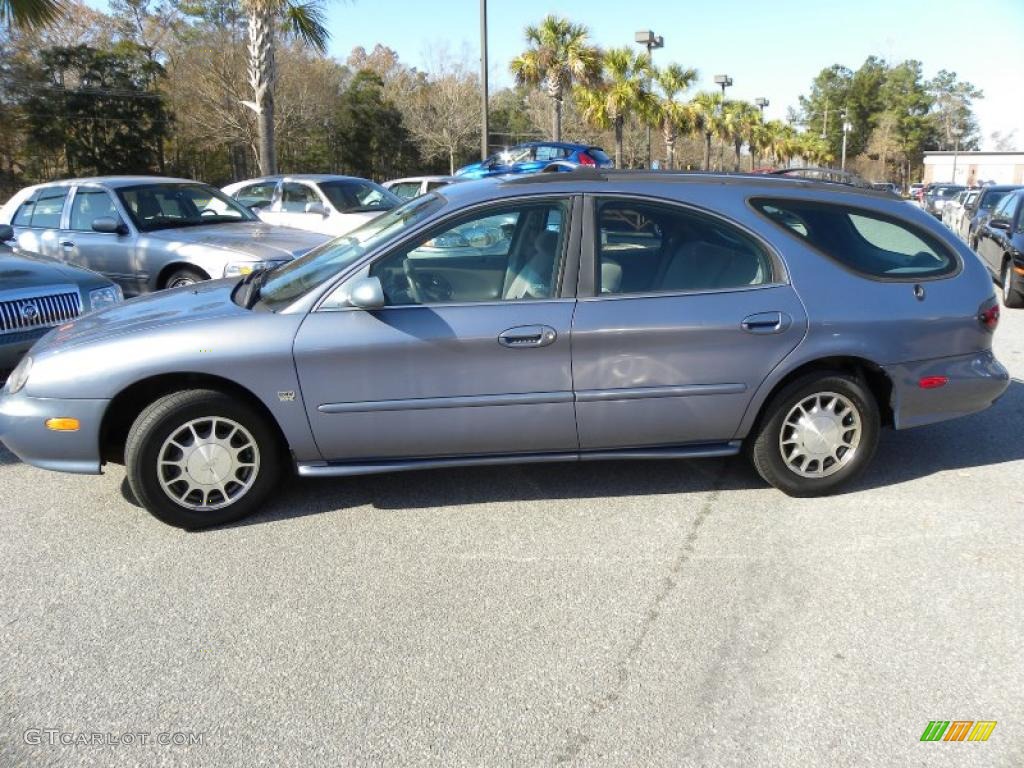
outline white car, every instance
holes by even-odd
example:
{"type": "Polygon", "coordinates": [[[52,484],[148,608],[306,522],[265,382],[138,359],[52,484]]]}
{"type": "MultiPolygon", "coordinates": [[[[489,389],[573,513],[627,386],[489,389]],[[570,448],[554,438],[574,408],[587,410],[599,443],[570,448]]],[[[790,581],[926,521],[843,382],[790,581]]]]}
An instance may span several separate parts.
{"type": "Polygon", "coordinates": [[[403,200],[408,200],[460,180],[459,177],[440,175],[426,175],[428,176],[407,177],[384,182],[382,186],[403,200]]]}
{"type": "Polygon", "coordinates": [[[398,206],[402,201],[388,190],[372,181],[356,177],[320,174],[266,176],[239,182],[224,187],[222,191],[256,212],[260,219],[268,223],[336,236],[345,234],[380,214],[398,206]]]}

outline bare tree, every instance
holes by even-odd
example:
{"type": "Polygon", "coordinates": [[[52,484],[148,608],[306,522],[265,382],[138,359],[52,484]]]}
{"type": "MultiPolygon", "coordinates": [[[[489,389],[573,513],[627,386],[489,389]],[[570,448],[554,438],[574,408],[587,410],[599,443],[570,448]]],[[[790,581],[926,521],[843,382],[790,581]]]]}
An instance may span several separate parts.
{"type": "Polygon", "coordinates": [[[423,76],[409,80],[408,92],[396,101],[403,114],[408,129],[424,160],[447,156],[451,174],[456,168],[456,158],[472,150],[479,135],[479,126],[477,106],[480,90],[479,79],[463,60],[453,59],[443,50],[434,54],[429,76],[423,76]]]}

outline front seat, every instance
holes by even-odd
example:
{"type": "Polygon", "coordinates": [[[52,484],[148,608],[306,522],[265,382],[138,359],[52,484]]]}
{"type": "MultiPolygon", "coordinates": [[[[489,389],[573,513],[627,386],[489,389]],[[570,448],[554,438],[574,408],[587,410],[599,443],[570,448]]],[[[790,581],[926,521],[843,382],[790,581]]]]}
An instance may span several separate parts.
{"type": "Polygon", "coordinates": [[[533,244],[533,252],[525,261],[506,289],[504,298],[513,300],[524,299],[549,298],[552,294],[552,282],[554,266],[557,260],[557,252],[560,239],[559,233],[545,229],[538,234],[533,244]]]}

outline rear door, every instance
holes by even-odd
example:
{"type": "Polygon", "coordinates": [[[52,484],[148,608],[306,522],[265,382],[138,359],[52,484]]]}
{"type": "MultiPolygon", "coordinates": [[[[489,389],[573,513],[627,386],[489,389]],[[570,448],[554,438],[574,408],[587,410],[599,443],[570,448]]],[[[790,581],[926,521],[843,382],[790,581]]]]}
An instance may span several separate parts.
{"type": "Polygon", "coordinates": [[[527,453],[574,453],[577,445],[571,374],[570,331],[574,304],[575,270],[565,267],[576,265],[579,238],[572,222],[572,197],[542,197],[500,202],[448,220],[425,235],[395,247],[368,268],[368,273],[382,280],[387,306],[370,311],[346,307],[330,308],[330,302],[307,317],[295,338],[294,353],[305,406],[322,456],[333,461],[527,453]]]}
{"type": "Polygon", "coordinates": [[[749,401],[765,377],[799,342],[807,329],[804,310],[775,256],[757,239],[733,223],[673,203],[611,196],[587,198],[579,298],[573,324],[573,373],[581,450],[590,450],[729,441],[734,435],[749,401]]]}
{"type": "Polygon", "coordinates": [[[15,230],[18,246],[27,252],[41,254],[59,260],[64,260],[64,255],[60,245],[60,229],[62,224],[64,208],[70,187],[61,185],[40,188],[20,206],[12,221],[15,230]]]}

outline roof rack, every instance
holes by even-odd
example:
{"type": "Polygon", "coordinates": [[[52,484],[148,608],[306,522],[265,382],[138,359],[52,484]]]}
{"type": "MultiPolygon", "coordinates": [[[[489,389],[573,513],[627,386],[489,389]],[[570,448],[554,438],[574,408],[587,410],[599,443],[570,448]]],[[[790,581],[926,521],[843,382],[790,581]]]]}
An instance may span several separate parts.
{"type": "Polygon", "coordinates": [[[516,175],[509,178],[503,178],[500,184],[534,184],[542,182],[577,181],[583,180],[607,181],[608,177],[605,172],[592,166],[580,166],[571,170],[545,169],[537,173],[516,175]]]}

